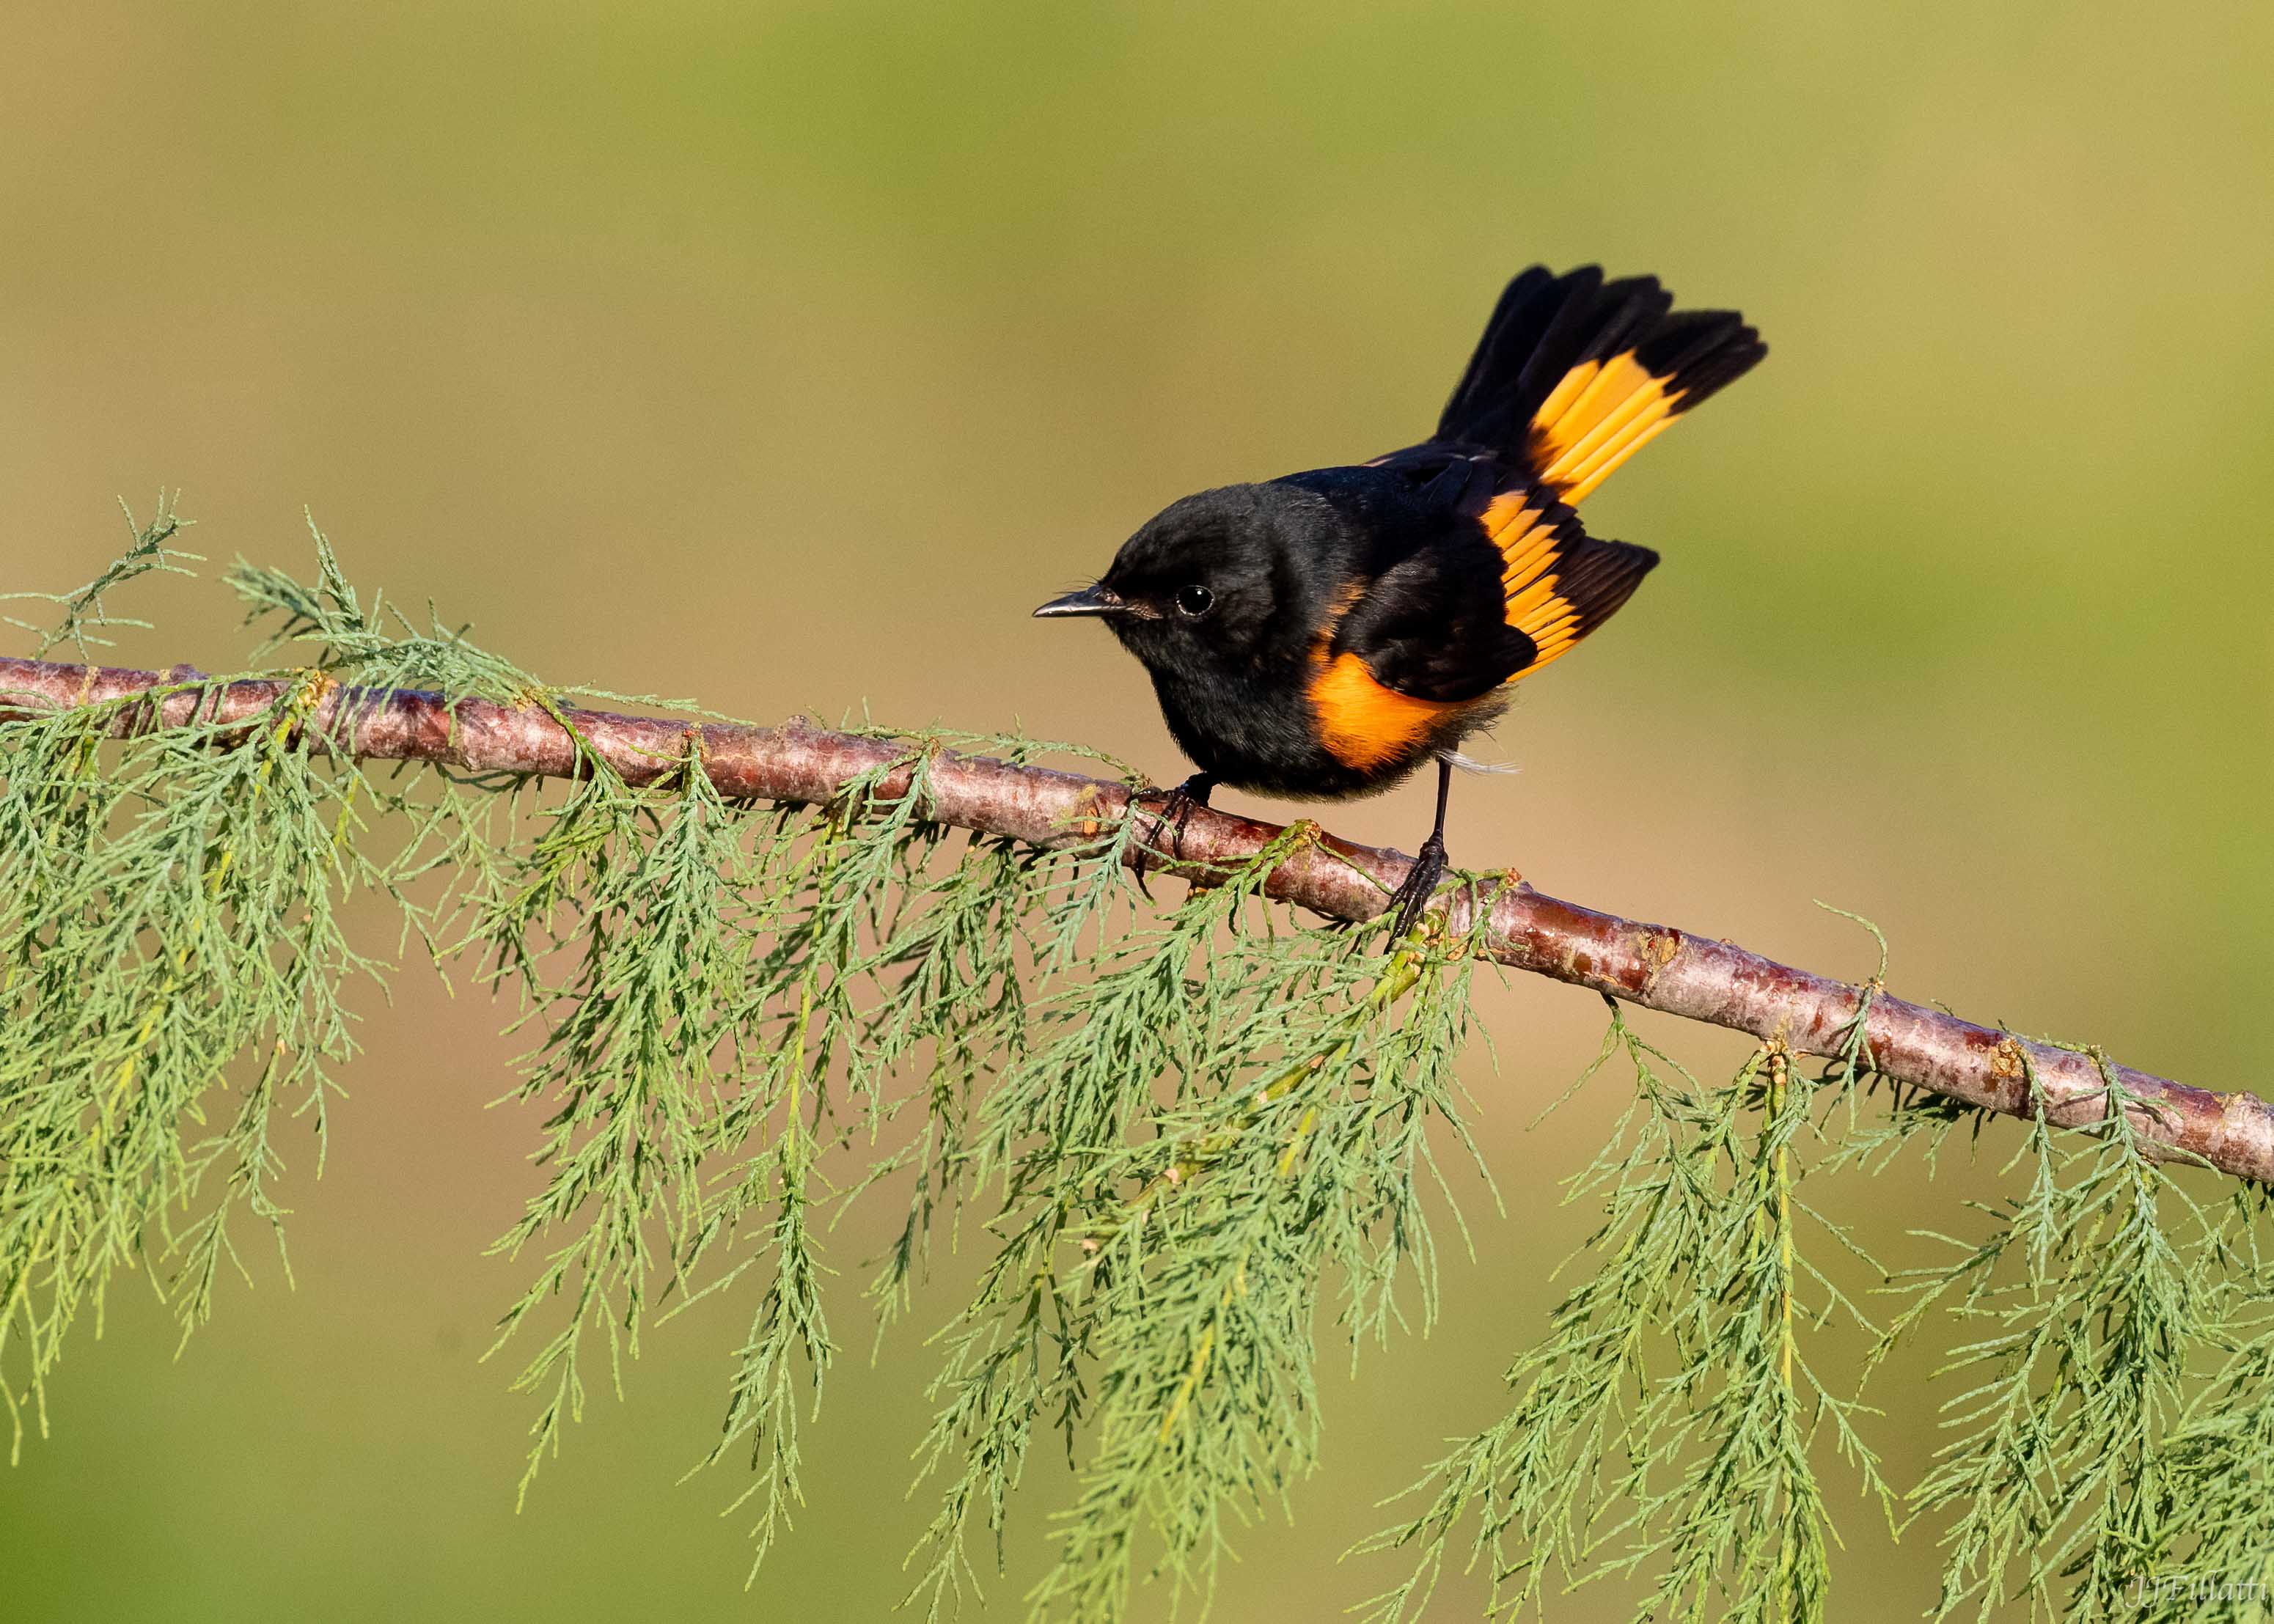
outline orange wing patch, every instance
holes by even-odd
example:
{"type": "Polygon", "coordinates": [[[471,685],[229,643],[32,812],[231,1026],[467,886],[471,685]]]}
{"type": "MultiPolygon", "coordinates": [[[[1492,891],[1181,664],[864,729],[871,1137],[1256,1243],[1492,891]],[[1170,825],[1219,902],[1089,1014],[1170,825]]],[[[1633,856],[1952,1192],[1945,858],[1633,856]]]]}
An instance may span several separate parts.
{"type": "Polygon", "coordinates": [[[1673,372],[1659,376],[1642,365],[1632,350],[1602,361],[1585,361],[1566,373],[1533,416],[1532,426],[1541,480],[1554,488],[1566,503],[1576,504],[1626,460],[1668,426],[1683,405],[1673,372]]]}
{"type": "Polygon", "coordinates": [[[1542,492],[1510,492],[1495,500],[1483,516],[1484,525],[1504,558],[1503,583],[1507,622],[1531,636],[1540,653],[1518,676],[1528,674],[1567,651],[1579,639],[1581,615],[1578,606],[1558,593],[1559,565],[1576,535],[1568,509],[1559,514],[1542,492]]]}
{"type": "Polygon", "coordinates": [[[1320,666],[1311,683],[1310,695],[1325,748],[1345,765],[1362,771],[1382,765],[1409,752],[1449,712],[1460,708],[1457,703],[1417,698],[1386,688],[1375,680],[1360,657],[1349,651],[1328,659],[1321,647],[1320,666]]]}
{"type": "Polygon", "coordinates": [[[1481,517],[1487,532],[1502,555],[1506,620],[1531,638],[1539,651],[1532,663],[1509,679],[1512,682],[1561,657],[1624,603],[1658,558],[1649,549],[1587,538],[1570,508],[1536,487],[1496,497],[1481,517]]]}

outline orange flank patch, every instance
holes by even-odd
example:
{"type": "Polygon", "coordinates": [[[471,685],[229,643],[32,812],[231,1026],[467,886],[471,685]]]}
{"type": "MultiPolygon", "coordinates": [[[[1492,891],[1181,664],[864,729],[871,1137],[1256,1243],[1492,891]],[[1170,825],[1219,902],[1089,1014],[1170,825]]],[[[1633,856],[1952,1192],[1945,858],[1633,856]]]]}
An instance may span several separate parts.
{"type": "Polygon", "coordinates": [[[1680,409],[1680,395],[1668,392],[1671,379],[1654,376],[1629,351],[1604,362],[1588,361],[1565,373],[1532,419],[1545,463],[1540,477],[1569,503],[1576,504],[1643,445],[1668,427],[1680,409]]]}
{"type": "Polygon", "coordinates": [[[1346,766],[1363,771],[1389,763],[1412,749],[1440,719],[1460,707],[1453,703],[1421,699],[1396,692],[1377,682],[1357,654],[1346,652],[1322,661],[1310,685],[1310,696],[1326,749],[1346,766]]]}

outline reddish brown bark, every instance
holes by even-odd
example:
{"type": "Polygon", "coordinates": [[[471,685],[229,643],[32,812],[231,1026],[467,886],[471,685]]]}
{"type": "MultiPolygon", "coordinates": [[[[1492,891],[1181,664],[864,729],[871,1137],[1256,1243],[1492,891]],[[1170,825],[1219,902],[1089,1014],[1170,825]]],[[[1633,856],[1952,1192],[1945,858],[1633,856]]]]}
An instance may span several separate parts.
{"type": "MultiPolygon", "coordinates": [[[[1722,1026],[1811,1055],[1839,1054],[1862,996],[1858,988],[1778,963],[1729,944],[1590,910],[1515,883],[1490,900],[1484,941],[1499,962],[1670,1014],[1722,1026]]],[[[904,759],[906,744],[814,728],[798,720],[774,729],[685,722],[578,710],[562,712],[592,749],[632,783],[651,782],[684,761],[690,734],[700,734],[703,764],[721,792],[733,796],[811,803],[832,801],[849,780],[904,759]]],[[[1881,1075],[1969,1104],[2017,1116],[2029,1112],[2028,1071],[2034,1068],[2053,1119],[2072,1124],[2099,1116],[2107,1088],[2096,1057],[2021,1039],[1880,992],[1870,1004],[1868,1056],[1881,1075]]],[[[313,738],[341,741],[358,756],[441,763],[463,770],[568,777],[577,767],[571,735],[545,710],[466,700],[447,709],[435,694],[335,689],[310,714],[313,738]]],[[[931,757],[928,816],[936,822],[1047,846],[1081,842],[1128,814],[1131,794],[1121,786],[1078,775],[942,751],[931,757]]],[[[221,722],[260,716],[291,684],[265,680],[202,690],[178,687],[194,675],[0,659],[0,718],[176,688],[158,703],[122,710],[117,730],[186,723],[195,709],[221,722]]],[[[2137,1125],[2145,1139],[2240,1177],[2274,1179],[2274,1106],[2249,1093],[2218,1094],[2112,1064],[2109,1070],[2142,1102],[2137,1125]]],[[[1322,833],[1281,862],[1266,887],[1269,894],[1335,919],[1359,921],[1378,914],[1409,864],[1402,853],[1343,842],[1322,833]]],[[[1201,808],[1186,823],[1169,872],[1200,880],[1250,857],[1283,831],[1276,826],[1201,808]]],[[[906,793],[909,770],[905,764],[881,782],[885,794],[906,793]]],[[[1470,904],[1458,895],[1444,904],[1465,929],[1470,904]]]]}

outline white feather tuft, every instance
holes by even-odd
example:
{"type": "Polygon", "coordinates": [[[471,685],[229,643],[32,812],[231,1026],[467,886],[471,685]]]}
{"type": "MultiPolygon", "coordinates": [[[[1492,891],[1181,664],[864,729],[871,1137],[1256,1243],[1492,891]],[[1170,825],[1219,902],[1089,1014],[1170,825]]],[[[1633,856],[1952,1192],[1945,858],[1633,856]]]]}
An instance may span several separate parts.
{"type": "Polygon", "coordinates": [[[1516,765],[1511,763],[1494,763],[1479,761],[1456,750],[1440,750],[1437,756],[1457,770],[1476,774],[1492,776],[1514,775],[1521,770],[1516,765]]]}

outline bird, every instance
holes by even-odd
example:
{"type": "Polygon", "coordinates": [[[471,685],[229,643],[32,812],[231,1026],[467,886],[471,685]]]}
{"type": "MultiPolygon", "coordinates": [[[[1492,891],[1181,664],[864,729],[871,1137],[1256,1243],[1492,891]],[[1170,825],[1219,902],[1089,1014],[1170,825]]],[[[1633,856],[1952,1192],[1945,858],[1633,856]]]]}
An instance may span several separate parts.
{"type": "Polygon", "coordinates": [[[1509,282],[1430,437],[1361,464],[1327,467],[1200,492],[1170,504],[1131,535],[1095,583],[1039,605],[1036,618],[1098,617],[1148,671],[1171,737],[1198,769],[1169,798],[1178,825],[1221,785],[1293,801],[1340,800],[1387,791],[1434,760],[1438,771],[1434,826],[1384,912],[1396,911],[1390,941],[1406,938],[1449,869],[1444,825],[1461,743],[1500,718],[1517,683],[1565,655],[1625,604],[1660,556],[1648,547],[1588,536],[1574,509],[1640,447],[1761,361],[1767,348],[1736,311],[1673,309],[1674,298],[1653,275],[1609,280],[1593,265],[1557,274],[1534,265],[1509,282]]]}

